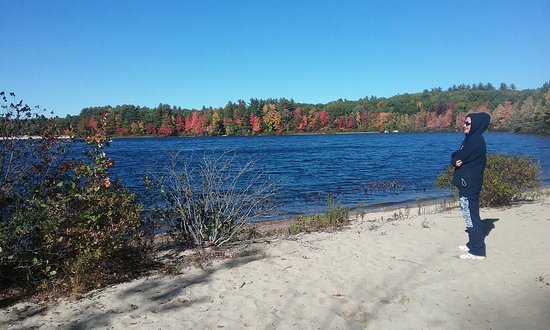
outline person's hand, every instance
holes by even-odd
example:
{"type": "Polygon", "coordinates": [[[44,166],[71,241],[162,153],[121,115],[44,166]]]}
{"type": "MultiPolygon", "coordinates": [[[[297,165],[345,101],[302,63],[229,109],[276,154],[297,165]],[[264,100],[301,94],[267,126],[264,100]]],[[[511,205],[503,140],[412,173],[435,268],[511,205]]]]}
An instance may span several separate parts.
{"type": "Polygon", "coordinates": [[[462,164],[462,160],[457,160],[455,164],[456,164],[456,167],[460,167],[462,164]]]}

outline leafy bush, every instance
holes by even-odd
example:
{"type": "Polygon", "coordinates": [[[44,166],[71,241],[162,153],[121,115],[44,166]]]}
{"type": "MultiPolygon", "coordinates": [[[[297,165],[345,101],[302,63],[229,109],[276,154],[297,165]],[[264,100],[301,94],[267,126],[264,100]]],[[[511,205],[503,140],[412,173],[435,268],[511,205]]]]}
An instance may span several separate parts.
{"type": "Polygon", "coordinates": [[[272,210],[272,201],[278,187],[259,170],[255,169],[252,162],[241,164],[236,161],[234,156],[224,153],[218,157],[206,152],[204,156],[195,168],[191,168],[191,162],[185,162],[180,160],[176,154],[173,158],[172,166],[166,173],[152,180],[146,179],[149,188],[158,189],[160,194],[150,194],[160,197],[160,202],[155,202],[160,219],[169,226],[168,230],[175,236],[176,241],[184,245],[200,247],[213,246],[220,246],[234,239],[246,223],[255,217],[267,214],[272,210]]]}
{"type": "Polygon", "coordinates": [[[51,126],[51,122],[47,120],[41,114],[44,110],[32,109],[22,101],[16,102],[14,93],[10,93],[14,102],[8,102],[8,98],[4,92],[0,92],[2,102],[0,108],[0,217],[5,218],[14,211],[14,202],[18,199],[23,200],[27,199],[33,185],[43,181],[44,177],[55,165],[63,155],[63,145],[57,141],[55,129],[51,126]],[[40,138],[32,136],[40,132],[40,138]]]}
{"type": "MultiPolygon", "coordinates": [[[[508,205],[523,198],[523,194],[526,189],[538,187],[541,183],[537,180],[540,178],[540,167],[537,161],[524,156],[512,156],[504,154],[490,154],[487,158],[487,163],[484,175],[484,182],[482,190],[480,194],[480,206],[501,206],[508,205]]],[[[452,178],[454,171],[454,167],[450,165],[436,178],[436,186],[442,188],[452,187],[452,178]]]]}
{"type": "Polygon", "coordinates": [[[331,195],[327,200],[327,209],[323,214],[319,214],[303,217],[299,217],[289,228],[289,234],[296,234],[324,228],[337,228],[349,223],[349,209],[342,207],[331,195]]]}
{"type": "MultiPolygon", "coordinates": [[[[108,145],[108,139],[105,133],[104,117],[95,134],[86,140],[87,149],[83,153],[86,159],[71,160],[58,158],[63,161],[51,162],[51,156],[45,164],[35,164],[29,172],[33,174],[24,186],[26,190],[13,194],[8,206],[9,212],[3,212],[0,224],[0,274],[3,279],[1,286],[23,285],[28,288],[34,288],[38,285],[57,285],[60,289],[76,292],[81,292],[128,276],[136,268],[133,262],[140,263],[147,260],[141,236],[141,206],[135,201],[135,196],[122,187],[120,182],[111,182],[107,170],[115,164],[105,155],[104,147],[108,145]]],[[[22,154],[23,160],[31,159],[29,154],[22,154]]],[[[56,145],[57,141],[52,139],[51,145],[56,145]]]]}

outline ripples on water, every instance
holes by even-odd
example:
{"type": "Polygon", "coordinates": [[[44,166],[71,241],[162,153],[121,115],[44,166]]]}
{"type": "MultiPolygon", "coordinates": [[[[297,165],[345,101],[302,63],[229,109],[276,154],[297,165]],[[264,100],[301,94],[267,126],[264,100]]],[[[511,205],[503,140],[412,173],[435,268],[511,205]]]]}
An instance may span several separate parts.
{"type": "MultiPolygon", "coordinates": [[[[218,154],[230,150],[243,162],[251,160],[273,179],[280,182],[282,188],[276,200],[276,211],[271,215],[272,219],[288,218],[303,214],[324,212],[327,196],[332,195],[345,206],[351,208],[408,203],[414,203],[419,199],[434,199],[452,195],[452,191],[434,188],[435,176],[441,172],[450,160],[450,153],[458,148],[463,138],[462,133],[400,133],[396,134],[356,134],[238,137],[154,138],[132,139],[115,139],[106,152],[115,161],[114,176],[121,179],[129,188],[139,193],[143,190],[143,176],[152,172],[162,172],[170,162],[171,153],[178,152],[185,159],[200,160],[206,151],[218,154]],[[400,186],[381,189],[372,189],[373,183],[396,182],[400,186]]],[[[528,155],[541,161],[545,183],[548,184],[550,176],[550,137],[504,133],[485,133],[488,152],[528,155]]]]}

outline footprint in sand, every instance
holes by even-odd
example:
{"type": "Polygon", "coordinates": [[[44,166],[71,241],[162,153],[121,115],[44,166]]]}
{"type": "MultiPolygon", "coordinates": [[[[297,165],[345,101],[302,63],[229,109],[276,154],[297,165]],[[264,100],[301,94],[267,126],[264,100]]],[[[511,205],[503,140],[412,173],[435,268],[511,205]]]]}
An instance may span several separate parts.
{"type": "Polygon", "coordinates": [[[349,320],[351,320],[362,323],[366,323],[369,319],[369,315],[367,311],[365,306],[361,305],[358,305],[355,309],[349,310],[345,310],[340,313],[337,312],[338,315],[349,320]]]}

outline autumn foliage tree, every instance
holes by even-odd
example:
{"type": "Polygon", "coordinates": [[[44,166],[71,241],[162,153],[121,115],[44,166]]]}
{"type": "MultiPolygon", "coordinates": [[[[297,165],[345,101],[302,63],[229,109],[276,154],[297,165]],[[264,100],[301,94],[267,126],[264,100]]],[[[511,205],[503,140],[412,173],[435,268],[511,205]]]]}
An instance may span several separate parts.
{"type": "Polygon", "coordinates": [[[368,97],[355,101],[341,100],[315,105],[295,102],[291,99],[252,99],[248,102],[241,100],[230,102],[223,108],[184,109],[164,104],[152,109],[143,107],[126,105],[113,107],[109,106],[83,109],[80,115],[64,119],[56,119],[66,127],[70,127],[74,130],[71,134],[84,137],[93,130],[101,113],[106,112],[112,115],[108,122],[108,131],[120,136],[131,135],[156,135],[163,136],[186,135],[243,135],[350,131],[461,131],[462,116],[468,113],[481,111],[491,113],[494,119],[492,129],[506,131],[549,133],[548,96],[549,86],[548,82],[539,89],[519,91],[511,84],[501,84],[498,90],[491,84],[477,83],[473,85],[455,85],[444,91],[440,88],[425,90],[421,93],[397,95],[389,98],[368,97]]]}
{"type": "Polygon", "coordinates": [[[282,128],[281,123],[281,115],[276,109],[275,104],[264,104],[263,111],[264,115],[263,117],[263,121],[266,127],[266,132],[270,133],[281,132],[282,128]]]}
{"type": "Polygon", "coordinates": [[[262,126],[261,117],[254,115],[256,114],[251,114],[249,120],[250,125],[253,132],[257,134],[261,132],[262,130],[262,126]]]}

